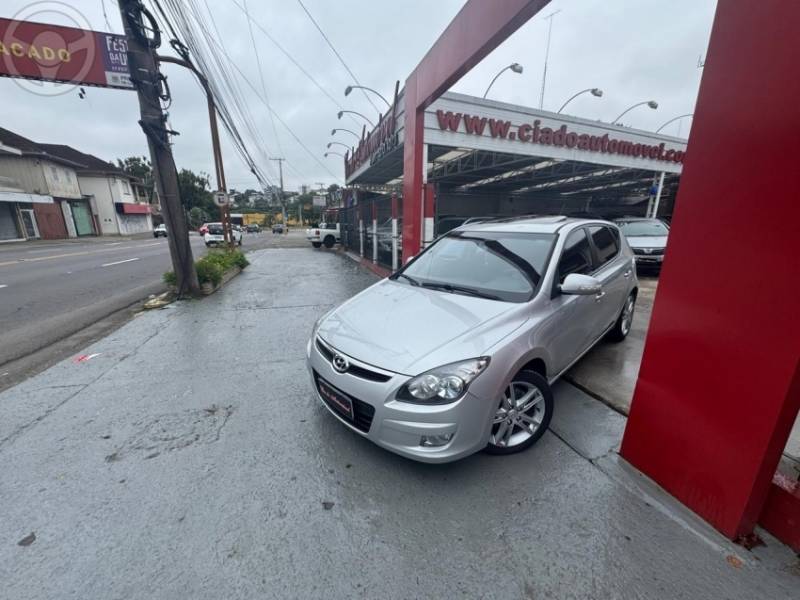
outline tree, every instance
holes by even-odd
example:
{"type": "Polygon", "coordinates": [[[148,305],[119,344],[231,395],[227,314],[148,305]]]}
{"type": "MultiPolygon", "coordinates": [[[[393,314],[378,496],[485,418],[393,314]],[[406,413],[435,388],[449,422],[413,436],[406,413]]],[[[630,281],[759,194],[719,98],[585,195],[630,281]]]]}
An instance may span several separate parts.
{"type": "Polygon", "coordinates": [[[124,171],[134,177],[142,181],[145,186],[152,187],[153,183],[152,167],[149,159],[145,157],[132,156],[124,159],[117,159],[117,166],[124,171]]]}
{"type": "Polygon", "coordinates": [[[199,207],[192,207],[188,212],[188,221],[190,229],[197,229],[204,223],[209,222],[209,217],[205,210],[199,207]]]}
{"type": "Polygon", "coordinates": [[[179,190],[181,202],[186,209],[190,210],[196,207],[201,209],[210,215],[219,215],[219,210],[214,202],[213,195],[210,190],[209,176],[204,173],[196,174],[190,170],[186,169],[181,169],[178,175],[179,190]]]}

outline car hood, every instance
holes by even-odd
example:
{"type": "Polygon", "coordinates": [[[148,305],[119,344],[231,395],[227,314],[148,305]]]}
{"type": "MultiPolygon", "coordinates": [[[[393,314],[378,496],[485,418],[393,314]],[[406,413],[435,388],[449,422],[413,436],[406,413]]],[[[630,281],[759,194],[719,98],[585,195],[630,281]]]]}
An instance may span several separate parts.
{"type": "Polygon", "coordinates": [[[386,279],[365,290],[333,311],[321,322],[317,332],[325,341],[344,354],[386,370],[411,375],[416,375],[429,369],[460,360],[482,356],[490,348],[521,325],[526,319],[525,304],[510,303],[421,288],[386,279]]]}
{"type": "Polygon", "coordinates": [[[630,236],[626,238],[630,247],[635,248],[666,248],[668,236],[630,236]]]}

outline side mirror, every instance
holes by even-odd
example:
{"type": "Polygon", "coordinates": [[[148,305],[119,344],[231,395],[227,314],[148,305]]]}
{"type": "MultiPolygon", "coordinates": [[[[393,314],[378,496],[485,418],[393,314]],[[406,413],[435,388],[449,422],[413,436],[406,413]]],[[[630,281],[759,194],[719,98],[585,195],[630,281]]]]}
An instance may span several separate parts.
{"type": "Polygon", "coordinates": [[[602,289],[602,283],[597,279],[587,275],[574,273],[567,276],[564,281],[559,287],[561,293],[573,295],[595,295],[601,293],[602,289]]]}

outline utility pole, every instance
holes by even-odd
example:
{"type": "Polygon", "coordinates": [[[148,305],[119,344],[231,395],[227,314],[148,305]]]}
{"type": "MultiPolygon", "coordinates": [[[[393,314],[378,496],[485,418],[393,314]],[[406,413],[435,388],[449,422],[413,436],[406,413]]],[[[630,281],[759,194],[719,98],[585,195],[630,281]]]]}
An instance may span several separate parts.
{"type": "Polygon", "coordinates": [[[279,165],[279,172],[280,194],[281,207],[284,220],[284,230],[288,229],[288,215],[286,211],[286,207],[285,203],[282,170],[282,163],[286,158],[271,158],[268,160],[277,161],[279,165]]]}
{"type": "Polygon", "coordinates": [[[169,233],[167,237],[179,297],[188,294],[198,294],[200,290],[188,233],[188,227],[180,200],[177,172],[171,149],[169,136],[171,132],[166,127],[166,116],[161,107],[161,100],[168,95],[156,63],[155,51],[160,43],[160,36],[155,21],[139,0],[118,0],[128,47],[127,57],[132,81],[137,90],[141,118],[139,123],[146,135],[153,168],[153,177],[161,202],[164,219],[169,233]],[[153,38],[148,37],[147,31],[155,31],[153,38]],[[145,18],[148,22],[145,29],[145,18]]]}

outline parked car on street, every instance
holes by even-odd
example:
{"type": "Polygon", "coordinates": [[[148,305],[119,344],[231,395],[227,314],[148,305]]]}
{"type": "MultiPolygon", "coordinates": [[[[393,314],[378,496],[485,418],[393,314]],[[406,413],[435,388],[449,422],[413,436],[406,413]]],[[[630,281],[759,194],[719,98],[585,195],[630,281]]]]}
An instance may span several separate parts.
{"type": "Polygon", "coordinates": [[[311,243],[313,247],[318,248],[323,245],[327,248],[332,248],[334,244],[340,241],[340,227],[339,223],[320,223],[317,227],[306,229],[306,237],[311,243]]]}
{"type": "Polygon", "coordinates": [[[660,269],[664,258],[669,232],[669,228],[661,219],[637,218],[626,218],[615,221],[626,238],[635,256],[637,267],[651,267],[655,269],[660,269]]]}
{"type": "Polygon", "coordinates": [[[260,226],[256,223],[252,223],[247,225],[246,230],[247,233],[260,233],[260,226]]]}
{"type": "Polygon", "coordinates": [[[281,223],[277,223],[272,225],[272,233],[275,234],[280,234],[284,233],[284,225],[281,223]]]}
{"type": "MultiPolygon", "coordinates": [[[[224,232],[222,223],[208,223],[206,232],[203,237],[206,246],[208,247],[212,245],[220,245],[225,243],[224,236],[224,232]]],[[[241,228],[235,224],[231,230],[232,239],[235,244],[241,246],[243,236],[241,228]]]]}
{"type": "Polygon", "coordinates": [[[307,348],[307,362],[316,395],[331,413],[352,430],[394,453],[425,462],[450,462],[483,449],[495,454],[509,454],[529,447],[542,437],[553,415],[552,383],[601,339],[623,341],[631,329],[638,286],[632,252],[616,225],[606,221],[546,217],[509,219],[469,224],[440,237],[404,267],[322,316],[315,324],[307,348]]]}
{"type": "Polygon", "coordinates": [[[157,226],[156,226],[153,231],[154,238],[162,237],[166,238],[167,236],[167,232],[165,224],[161,224],[157,226]]]}

